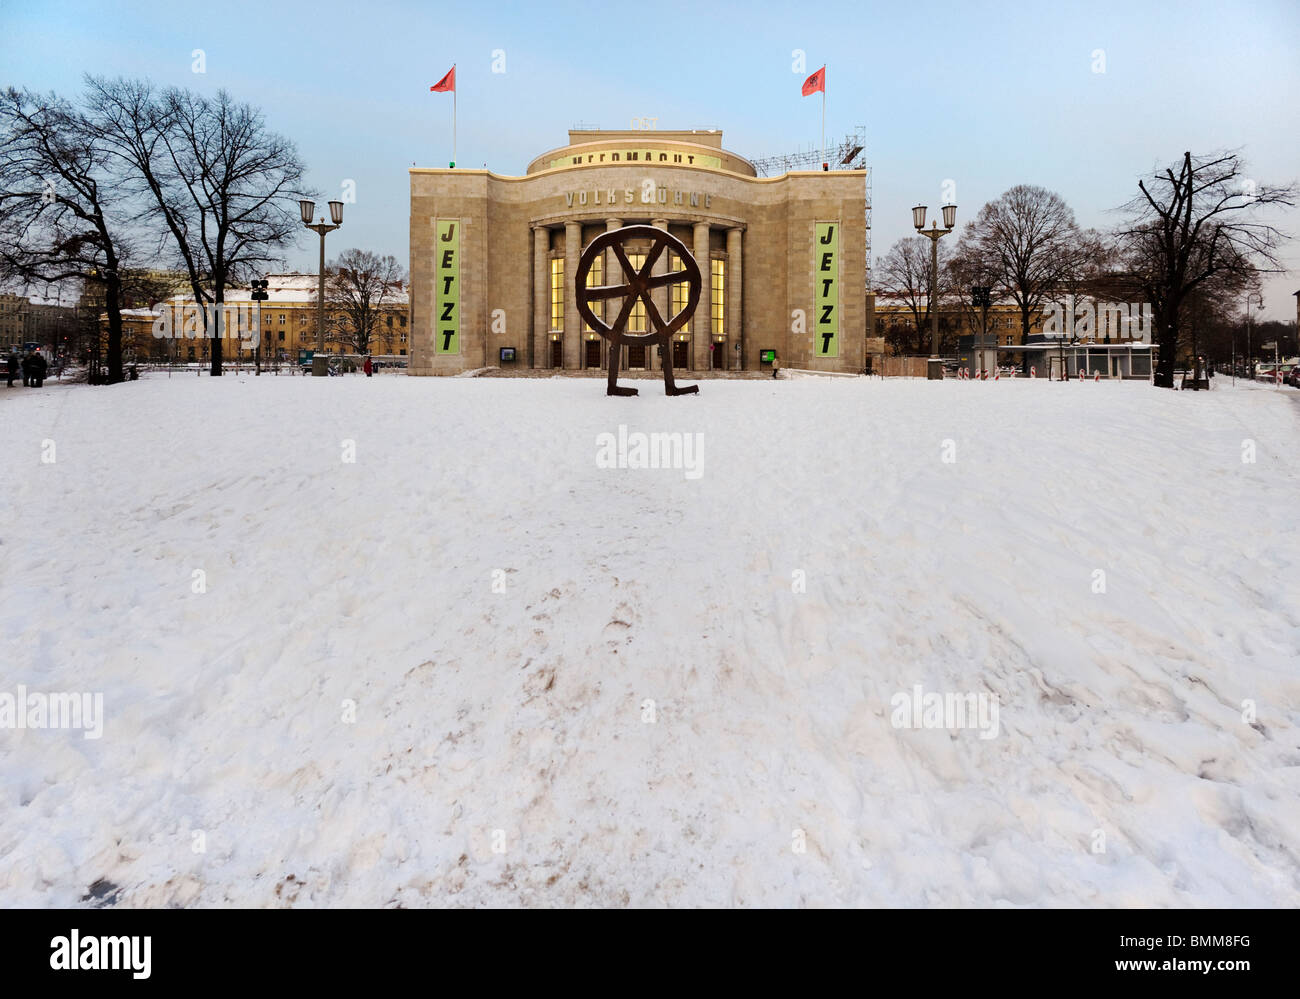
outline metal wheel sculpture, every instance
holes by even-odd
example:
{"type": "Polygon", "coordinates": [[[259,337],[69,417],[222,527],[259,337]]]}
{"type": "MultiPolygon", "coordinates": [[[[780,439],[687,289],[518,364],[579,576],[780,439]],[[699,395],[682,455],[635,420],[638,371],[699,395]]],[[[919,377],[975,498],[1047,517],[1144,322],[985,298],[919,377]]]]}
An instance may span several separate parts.
{"type": "Polygon", "coordinates": [[[701,274],[698,264],[682,242],[664,230],[648,225],[633,225],[603,233],[590,243],[581,254],[575,278],[577,311],[585,323],[605,337],[609,344],[607,395],[630,396],[638,394],[636,388],[617,386],[617,377],[623,343],[631,345],[657,341],[661,348],[666,395],[678,395],[698,392],[698,385],[679,387],[674,383],[671,352],[671,335],[684,326],[695,312],[701,292],[701,274]],[[624,283],[587,287],[586,282],[594,259],[608,247],[621,265],[624,283]],[[685,281],[689,286],[685,307],[665,321],[652,301],[651,290],[685,281]],[[652,244],[639,271],[627,258],[625,243],[648,238],[652,244]],[[683,270],[656,275],[651,274],[664,249],[671,249],[682,261],[683,270]],[[637,300],[644,302],[649,332],[627,332],[626,327],[637,300]],[[612,323],[607,323],[592,311],[592,302],[621,299],[622,303],[612,323]]]}

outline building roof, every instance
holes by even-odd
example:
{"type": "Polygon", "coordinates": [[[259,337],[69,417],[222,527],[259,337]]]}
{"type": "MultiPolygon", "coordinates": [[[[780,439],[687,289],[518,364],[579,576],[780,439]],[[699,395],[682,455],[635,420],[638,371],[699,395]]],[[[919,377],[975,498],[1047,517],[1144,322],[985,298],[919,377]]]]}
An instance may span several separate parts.
{"type": "MultiPolygon", "coordinates": [[[[303,304],[316,302],[319,283],[318,273],[289,272],[281,274],[266,274],[268,297],[263,304],[269,308],[277,304],[303,304]]],[[[252,303],[251,288],[234,288],[225,289],[225,300],[227,304],[252,303]]],[[[379,304],[383,306],[409,305],[409,295],[406,289],[389,292],[379,304]]],[[[192,301],[193,295],[173,295],[169,300],[173,302],[192,301]]]]}
{"type": "Polygon", "coordinates": [[[750,160],[723,148],[721,129],[696,130],[626,129],[617,130],[570,129],[568,145],[548,150],[532,160],[526,169],[526,176],[549,170],[633,165],[643,170],[648,162],[653,166],[720,170],[724,172],[752,178],[758,174],[750,160]]]}

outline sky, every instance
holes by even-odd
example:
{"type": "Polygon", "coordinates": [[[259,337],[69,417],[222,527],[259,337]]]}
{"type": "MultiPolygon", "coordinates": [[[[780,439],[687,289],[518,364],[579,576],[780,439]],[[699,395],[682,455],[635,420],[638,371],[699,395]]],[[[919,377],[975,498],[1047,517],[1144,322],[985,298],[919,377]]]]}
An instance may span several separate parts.
{"type": "MultiPolygon", "coordinates": [[[[1300,180],[1300,133],[1296,128],[1300,78],[1300,1],[1046,2],[653,3],[337,2],[220,3],[0,0],[0,84],[77,94],[84,73],[141,77],[206,93],[223,89],[262,108],[269,126],[293,139],[309,167],[308,182],[328,198],[354,188],[342,229],[327,238],[329,257],[354,246],[409,259],[409,166],[445,166],[452,156],[452,96],[428,90],[455,62],[458,74],[458,164],[517,176],[537,154],[564,144],[576,122],[627,129],[634,118],[656,118],[658,128],[720,128],[727,148],[751,159],[820,145],[821,97],[799,95],[804,76],[827,65],[826,143],[864,126],[873,183],[873,256],[909,234],[912,204],[941,205],[952,181],[960,224],[1015,183],[1037,184],[1060,193],[1083,226],[1113,226],[1141,177],[1191,151],[1237,150],[1259,184],[1300,180]]],[[[1289,273],[1266,281],[1264,318],[1295,319],[1300,278],[1300,241],[1283,250],[1289,273]]],[[[313,233],[286,254],[289,268],[315,271],[318,249],[313,233]]],[[[1300,232],[1299,207],[1275,219],[1288,234],[1300,232]]]]}

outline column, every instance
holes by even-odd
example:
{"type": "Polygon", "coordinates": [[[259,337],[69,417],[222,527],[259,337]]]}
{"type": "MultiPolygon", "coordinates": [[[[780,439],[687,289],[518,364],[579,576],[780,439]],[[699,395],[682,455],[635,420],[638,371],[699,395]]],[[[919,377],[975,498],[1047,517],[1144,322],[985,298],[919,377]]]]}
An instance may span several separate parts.
{"type": "Polygon", "coordinates": [[[725,300],[724,325],[728,340],[724,345],[727,356],[724,366],[727,370],[739,369],[746,354],[742,308],[742,226],[727,231],[727,256],[725,272],[725,300]],[[742,347],[739,352],[735,348],[738,343],[742,347]]]}
{"type": "Polygon", "coordinates": [[[581,322],[576,305],[575,280],[582,248],[581,241],[581,223],[569,221],[564,224],[566,234],[564,288],[564,366],[567,370],[580,368],[582,360],[582,341],[581,322]]]}
{"type": "Polygon", "coordinates": [[[532,331],[528,361],[529,367],[544,368],[549,366],[549,304],[550,282],[549,257],[549,230],[543,226],[534,226],[533,230],[534,246],[532,314],[532,331]]]}
{"type": "Polygon", "coordinates": [[[709,241],[709,222],[696,222],[694,228],[693,252],[701,272],[701,290],[699,302],[691,324],[693,339],[691,347],[692,367],[697,370],[706,369],[708,365],[708,346],[711,335],[711,275],[709,241]]]}
{"type": "MultiPolygon", "coordinates": [[[[606,285],[620,284],[624,280],[621,266],[612,250],[608,249],[604,251],[604,275],[602,283],[606,285]]],[[[612,324],[622,303],[622,299],[606,299],[604,305],[604,319],[607,324],[612,324]]],[[[623,227],[623,220],[618,218],[606,218],[606,232],[615,230],[623,227]]],[[[627,371],[628,353],[625,347],[620,356],[620,372],[627,371]]],[[[608,352],[611,347],[610,341],[603,343],[602,352],[608,366],[608,352]]]]}
{"type": "MultiPolygon", "coordinates": [[[[669,311],[670,296],[668,286],[663,286],[652,291],[651,298],[661,317],[666,322],[671,318],[669,311]]],[[[647,347],[647,367],[652,370],[662,370],[661,360],[654,345],[647,347]]],[[[652,269],[652,275],[660,275],[668,273],[668,251],[666,247],[652,269]]],[[[668,227],[668,220],[664,218],[653,218],[650,223],[655,227],[667,231],[668,227]]],[[[648,323],[647,329],[651,328],[648,323]]]]}

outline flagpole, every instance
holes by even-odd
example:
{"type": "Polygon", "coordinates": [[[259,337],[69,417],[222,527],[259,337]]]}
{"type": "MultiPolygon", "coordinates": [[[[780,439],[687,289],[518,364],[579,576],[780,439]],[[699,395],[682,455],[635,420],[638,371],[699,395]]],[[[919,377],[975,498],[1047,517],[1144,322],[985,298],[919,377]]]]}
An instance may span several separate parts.
{"type": "Polygon", "coordinates": [[[825,128],[825,81],[823,77],[822,86],[823,101],[822,114],[822,132],[821,136],[822,152],[822,163],[826,163],[825,128]]]}
{"type": "MultiPolygon", "coordinates": [[[[454,85],[453,90],[453,165],[458,161],[457,152],[457,91],[458,87],[454,85]]],[[[453,75],[457,65],[453,62],[453,75]]]]}

